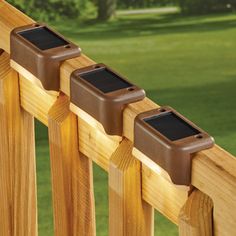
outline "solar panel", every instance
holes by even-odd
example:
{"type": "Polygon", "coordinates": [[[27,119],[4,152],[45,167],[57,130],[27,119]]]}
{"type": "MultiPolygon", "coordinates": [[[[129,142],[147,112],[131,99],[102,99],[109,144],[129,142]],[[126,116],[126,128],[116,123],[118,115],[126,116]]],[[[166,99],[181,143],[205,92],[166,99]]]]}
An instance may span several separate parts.
{"type": "Polygon", "coordinates": [[[42,50],[45,50],[62,46],[68,45],[69,43],[53,32],[46,27],[39,27],[33,29],[21,32],[19,34],[24,38],[33,44],[37,47],[42,50]]]}
{"type": "Polygon", "coordinates": [[[80,77],[91,84],[98,89],[104,93],[107,93],[122,89],[131,87],[133,85],[128,82],[124,80],[114,73],[106,68],[99,68],[94,70],[80,74],[80,77]]]}
{"type": "Polygon", "coordinates": [[[187,123],[175,114],[172,112],[168,112],[153,117],[144,119],[144,121],[156,130],[169,139],[169,140],[174,141],[188,137],[199,134],[200,132],[189,124],[187,123]]]}

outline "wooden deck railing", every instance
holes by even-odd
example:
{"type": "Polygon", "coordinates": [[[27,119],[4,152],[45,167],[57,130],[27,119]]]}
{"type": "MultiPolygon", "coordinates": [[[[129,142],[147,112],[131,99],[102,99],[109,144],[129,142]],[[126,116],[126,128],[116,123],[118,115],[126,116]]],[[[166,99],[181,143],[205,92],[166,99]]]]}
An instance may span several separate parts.
{"type": "Polygon", "coordinates": [[[49,134],[51,168],[55,235],[67,236],[78,235],[95,236],[95,215],[92,164],[94,162],[108,172],[109,180],[109,235],[116,236],[149,236],[154,234],[153,210],[156,209],[173,222],[179,225],[179,233],[183,236],[236,236],[236,159],[217,145],[210,149],[197,153],[193,159],[191,188],[187,187],[177,187],[157,173],[142,164],[132,156],[134,120],[137,114],[160,106],[146,98],[142,101],[128,105],[123,114],[123,137],[107,135],[99,123],[77,107],[70,104],[70,96],[69,81],[71,73],[75,70],[96,63],[84,55],[65,61],[60,68],[60,93],[48,93],[43,89],[38,80],[24,68],[10,60],[10,32],[16,27],[33,23],[34,21],[4,1],[0,0],[0,7],[0,81],[0,227],[0,236],[34,236],[38,234],[37,223],[36,179],[35,158],[34,125],[34,117],[48,126],[49,134]]]}

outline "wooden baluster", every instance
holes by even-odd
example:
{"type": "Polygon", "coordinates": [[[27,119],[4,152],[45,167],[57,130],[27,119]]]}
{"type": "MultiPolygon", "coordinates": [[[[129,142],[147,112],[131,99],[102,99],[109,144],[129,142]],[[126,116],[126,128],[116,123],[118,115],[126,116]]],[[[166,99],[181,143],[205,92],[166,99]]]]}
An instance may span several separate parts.
{"type": "Polygon", "coordinates": [[[154,215],[153,208],[149,204],[142,200],[141,187],[141,165],[139,161],[135,159],[132,155],[132,143],[126,139],[121,142],[121,143],[115,152],[112,156],[110,160],[109,171],[109,236],[152,236],[154,233],[154,221],[153,223],[154,215]]]}
{"type": "Polygon", "coordinates": [[[18,74],[10,68],[9,61],[9,55],[1,50],[0,55],[0,184],[1,188],[0,195],[0,235],[9,236],[37,236],[37,211],[36,188],[35,148],[34,127],[34,118],[20,107],[19,94],[19,87],[18,74]]]}
{"type": "Polygon", "coordinates": [[[91,236],[95,235],[95,209],[93,189],[92,166],[92,161],[80,153],[79,154],[78,135],[77,118],[69,109],[69,98],[64,95],[60,95],[58,99],[50,110],[48,123],[49,132],[50,152],[53,198],[54,218],[55,236],[87,236],[87,235],[91,236]]]}
{"type": "Polygon", "coordinates": [[[191,194],[184,206],[182,208],[180,212],[179,219],[179,235],[182,236],[213,236],[213,203],[211,199],[206,195],[200,191],[198,190],[194,190],[191,194]]]}

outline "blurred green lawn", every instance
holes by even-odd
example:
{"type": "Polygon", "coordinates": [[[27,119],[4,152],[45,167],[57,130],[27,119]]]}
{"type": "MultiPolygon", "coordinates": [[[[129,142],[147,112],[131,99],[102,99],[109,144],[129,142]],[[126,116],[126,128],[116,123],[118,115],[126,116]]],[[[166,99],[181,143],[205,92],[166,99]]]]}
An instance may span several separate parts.
{"type": "MultiPolygon", "coordinates": [[[[107,23],[95,23],[91,21],[86,24],[81,24],[73,21],[52,23],[59,31],[81,46],[83,52],[98,62],[106,63],[125,75],[132,81],[145,89],[148,96],[161,105],[169,105],[181,112],[215,137],[216,142],[232,153],[236,155],[236,111],[235,107],[236,99],[236,15],[214,15],[195,17],[185,17],[175,14],[147,14],[141,15],[119,16],[107,23]]],[[[37,125],[37,156],[39,223],[40,236],[46,236],[53,235],[50,183],[48,144],[45,138],[47,132],[44,127],[37,125]]],[[[97,236],[106,236],[108,227],[107,182],[107,175],[99,167],[95,167],[94,177],[95,185],[97,223],[97,236]]],[[[156,220],[155,235],[162,236],[172,236],[177,235],[177,227],[159,215],[157,215],[156,220]]]]}

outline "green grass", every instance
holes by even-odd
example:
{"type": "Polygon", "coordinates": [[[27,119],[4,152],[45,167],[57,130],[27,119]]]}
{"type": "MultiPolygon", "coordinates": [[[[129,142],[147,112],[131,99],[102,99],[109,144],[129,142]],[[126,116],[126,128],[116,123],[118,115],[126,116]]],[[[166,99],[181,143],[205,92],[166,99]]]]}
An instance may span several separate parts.
{"type": "MultiPolygon", "coordinates": [[[[172,106],[206,130],[215,137],[216,142],[232,153],[236,155],[236,109],[234,109],[236,100],[236,65],[236,15],[232,14],[224,15],[214,15],[195,17],[185,17],[174,14],[150,14],[146,15],[139,15],[121,16],[106,23],[87,22],[87,24],[81,24],[73,21],[53,23],[59,31],[80,45],[84,53],[98,62],[106,63],[125,75],[132,81],[145,89],[148,96],[159,104],[172,106]]],[[[45,141],[38,141],[37,150],[38,157],[37,162],[39,193],[39,216],[40,236],[52,235],[52,228],[50,181],[48,150],[45,141]]],[[[107,206],[107,175],[96,166],[94,171],[98,236],[107,236],[108,215],[107,206]]],[[[155,235],[162,236],[172,236],[177,235],[177,228],[158,214],[156,220],[156,230],[155,235]]],[[[41,126],[36,133],[41,133],[40,138],[44,137],[41,126]]]]}

